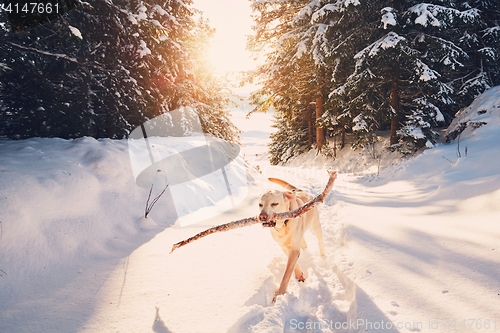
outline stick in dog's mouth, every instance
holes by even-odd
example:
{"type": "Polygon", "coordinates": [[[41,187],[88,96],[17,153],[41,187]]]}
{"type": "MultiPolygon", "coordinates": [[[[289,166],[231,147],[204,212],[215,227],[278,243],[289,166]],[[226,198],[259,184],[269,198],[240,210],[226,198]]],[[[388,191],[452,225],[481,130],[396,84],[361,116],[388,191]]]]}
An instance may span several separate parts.
{"type": "Polygon", "coordinates": [[[328,169],[329,179],[327,184],[323,192],[304,205],[292,211],[275,214],[270,216],[274,221],[261,221],[258,216],[244,219],[216,226],[208,229],[199,233],[194,236],[173,245],[170,253],[172,253],[174,250],[201,238],[216,232],[221,232],[230,230],[259,223],[261,223],[263,227],[275,227],[276,223],[275,219],[284,219],[295,218],[303,214],[312,208],[315,204],[323,202],[328,194],[331,192],[334,182],[337,177],[337,173],[331,169],[328,169]]]}
{"type": "Polygon", "coordinates": [[[271,228],[276,226],[276,221],[271,221],[267,222],[263,222],[262,224],[262,227],[271,227],[271,228]]]}

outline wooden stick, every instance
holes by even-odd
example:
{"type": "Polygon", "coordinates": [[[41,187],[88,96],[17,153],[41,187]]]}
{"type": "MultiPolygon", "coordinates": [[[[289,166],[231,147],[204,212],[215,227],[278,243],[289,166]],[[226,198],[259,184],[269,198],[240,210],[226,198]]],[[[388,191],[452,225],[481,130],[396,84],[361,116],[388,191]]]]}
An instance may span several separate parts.
{"type": "Polygon", "coordinates": [[[314,207],[318,203],[322,203],[331,191],[338,173],[330,169],[329,168],[328,173],[330,177],[328,182],[323,192],[304,205],[292,211],[275,214],[270,215],[266,221],[259,220],[259,216],[247,218],[216,226],[199,233],[194,236],[173,245],[170,253],[179,248],[196,240],[216,232],[222,232],[255,224],[260,223],[265,227],[275,227],[275,220],[283,220],[297,217],[305,213],[314,207]]]}

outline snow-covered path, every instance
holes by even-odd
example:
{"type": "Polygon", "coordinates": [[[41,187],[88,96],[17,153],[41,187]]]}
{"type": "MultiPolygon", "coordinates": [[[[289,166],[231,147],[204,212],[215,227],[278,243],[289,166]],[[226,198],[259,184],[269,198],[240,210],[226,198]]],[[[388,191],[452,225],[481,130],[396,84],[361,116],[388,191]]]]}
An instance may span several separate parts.
{"type": "MultiPolygon", "coordinates": [[[[256,226],[215,235],[197,241],[170,254],[169,250],[171,245],[211,226],[254,215],[257,211],[257,200],[262,188],[272,186],[263,179],[258,179],[246,200],[239,205],[237,209],[207,221],[185,228],[168,228],[121,260],[115,266],[100,289],[93,312],[80,328],[81,332],[106,332],[125,331],[131,327],[137,332],[218,332],[292,332],[290,325],[297,321],[321,321],[346,322],[345,314],[350,303],[347,299],[341,283],[333,272],[333,240],[326,226],[325,239],[329,254],[328,258],[319,258],[315,239],[310,234],[309,249],[300,257],[308,277],[304,285],[292,280],[289,294],[272,307],[271,299],[284,271],[286,258],[270,236],[269,231],[256,226]]],[[[258,114],[249,119],[244,118],[245,112],[234,112],[235,123],[246,130],[242,135],[243,152],[248,159],[268,172],[282,175],[287,172],[286,168],[270,167],[266,158],[266,144],[271,130],[270,115],[258,114]]],[[[324,184],[317,184],[313,190],[321,189],[324,184]]],[[[327,176],[325,171],[319,179],[326,180],[327,176]]],[[[295,178],[300,177],[300,172],[294,171],[295,178]]],[[[327,221],[329,216],[322,216],[327,221]]]]}
{"type": "MultiPolygon", "coordinates": [[[[126,327],[138,332],[188,332],[215,332],[228,327],[244,314],[240,303],[253,297],[253,291],[260,286],[254,284],[259,280],[248,280],[248,276],[261,277],[266,270],[266,263],[256,262],[255,255],[265,258],[272,244],[261,240],[261,228],[252,227],[245,230],[236,230],[230,233],[213,235],[209,238],[200,240],[169,255],[171,245],[215,224],[223,223],[238,217],[248,216],[248,210],[242,209],[225,217],[219,217],[196,226],[177,229],[170,228],[160,233],[125,258],[116,266],[104,285],[93,315],[89,319],[82,328],[82,332],[105,332],[126,331],[126,327]]],[[[243,207],[248,206],[249,202],[244,202],[243,207]]]]}
{"type": "MultiPolygon", "coordinates": [[[[478,328],[489,326],[488,331],[499,331],[498,318],[500,303],[499,291],[500,257],[498,246],[500,239],[500,229],[498,225],[500,191],[488,192],[479,197],[463,201],[442,198],[438,201],[434,198],[440,190],[436,186],[433,190],[424,184],[408,184],[402,181],[391,181],[379,188],[366,187],[363,195],[347,198],[338,198],[345,203],[338,220],[344,223],[340,239],[344,245],[338,252],[336,262],[341,271],[353,280],[359,293],[355,298],[358,319],[379,323],[386,319],[398,327],[417,328],[426,332],[453,330],[463,332],[479,332],[478,328]],[[387,318],[372,314],[374,304],[387,318]],[[489,205],[497,207],[493,210],[483,209],[489,205]],[[372,307],[366,308],[371,303],[372,307]]],[[[500,183],[498,179],[488,186],[499,187],[500,183]]]]}
{"type": "Polygon", "coordinates": [[[85,138],[71,141],[54,139],[2,140],[0,147],[0,332],[146,332],[197,333],[226,332],[233,333],[430,332],[500,332],[500,229],[497,218],[500,214],[499,127],[500,92],[498,88],[473,111],[488,110],[478,114],[490,123],[474,131],[465,130],[460,144],[468,149],[467,156],[456,158],[457,145],[440,145],[416,157],[382,169],[378,177],[370,170],[362,174],[341,173],[331,194],[320,208],[327,257],[319,258],[317,243],[312,233],[305,234],[309,248],[298,259],[307,277],[303,284],[291,279],[288,292],[272,306],[271,299],[284,271],[286,259],[268,231],[258,225],[211,235],[170,253],[171,245],[214,225],[256,215],[258,198],[261,192],[272,186],[265,177],[279,177],[313,193],[321,191],[327,179],[326,168],[331,165],[340,170],[362,158],[352,151],[347,160],[333,161],[311,154],[295,161],[293,166],[270,166],[267,160],[267,140],[271,131],[269,114],[255,114],[249,119],[245,118],[247,110],[235,110],[233,120],[242,130],[242,153],[255,170],[248,196],[237,207],[214,218],[182,228],[170,219],[168,201],[161,199],[146,225],[141,217],[148,191],[136,186],[130,169],[126,142],[85,138]]]}
{"type": "MultiPolygon", "coordinates": [[[[271,299],[284,271],[286,259],[268,231],[258,226],[212,235],[169,254],[172,244],[214,225],[256,215],[259,193],[271,184],[256,172],[256,181],[251,185],[248,197],[234,209],[204,222],[181,228],[170,222],[166,201],[162,199],[152,212],[152,218],[146,225],[141,218],[147,191],[136,186],[129,166],[126,142],[85,138],[80,140],[34,139],[19,141],[2,141],[0,159],[2,176],[1,183],[2,238],[0,244],[0,332],[252,332],[289,332],[290,320],[310,319],[343,321],[349,302],[345,300],[343,287],[332,270],[333,258],[320,259],[315,239],[309,239],[309,248],[300,259],[308,278],[306,283],[291,282],[288,294],[271,307],[271,299]]],[[[252,165],[284,175],[286,168],[269,167],[266,154],[271,115],[257,114],[246,121],[246,109],[235,113],[235,122],[243,128],[243,153],[252,165]]],[[[324,170],[314,186],[311,190],[321,189],[328,176],[324,170]]],[[[329,253],[335,252],[329,246],[331,237],[325,236],[329,253]]]]}

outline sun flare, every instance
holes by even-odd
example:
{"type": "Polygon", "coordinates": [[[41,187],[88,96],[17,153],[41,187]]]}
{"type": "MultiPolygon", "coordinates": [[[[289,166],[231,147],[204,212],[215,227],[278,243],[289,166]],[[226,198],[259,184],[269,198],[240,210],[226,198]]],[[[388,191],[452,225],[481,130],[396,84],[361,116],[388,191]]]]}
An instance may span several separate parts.
{"type": "Polygon", "coordinates": [[[237,43],[223,42],[218,41],[212,44],[207,55],[209,64],[214,68],[216,74],[220,75],[224,75],[228,73],[246,71],[255,67],[255,63],[251,58],[249,54],[245,54],[238,46],[237,43]]]}
{"type": "Polygon", "coordinates": [[[215,36],[211,39],[210,48],[207,54],[207,60],[214,69],[215,73],[222,76],[231,73],[251,70],[256,66],[256,62],[253,60],[250,52],[246,50],[246,44],[247,36],[252,34],[251,25],[252,25],[251,10],[247,0],[194,0],[194,7],[202,11],[204,18],[208,18],[210,26],[216,29],[215,36]]]}

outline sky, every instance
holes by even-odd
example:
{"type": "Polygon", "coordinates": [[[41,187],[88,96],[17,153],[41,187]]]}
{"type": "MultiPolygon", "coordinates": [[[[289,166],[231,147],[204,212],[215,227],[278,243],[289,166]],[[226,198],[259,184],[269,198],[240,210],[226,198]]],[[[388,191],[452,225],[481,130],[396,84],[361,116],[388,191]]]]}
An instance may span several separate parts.
{"type": "Polygon", "coordinates": [[[193,6],[203,12],[203,16],[209,19],[211,27],[216,28],[216,33],[212,40],[212,46],[209,54],[211,63],[215,68],[217,74],[223,75],[229,72],[236,72],[249,70],[255,68],[255,62],[252,60],[251,53],[245,49],[246,46],[247,36],[252,34],[252,24],[250,2],[249,0],[193,0],[193,6]]]}

